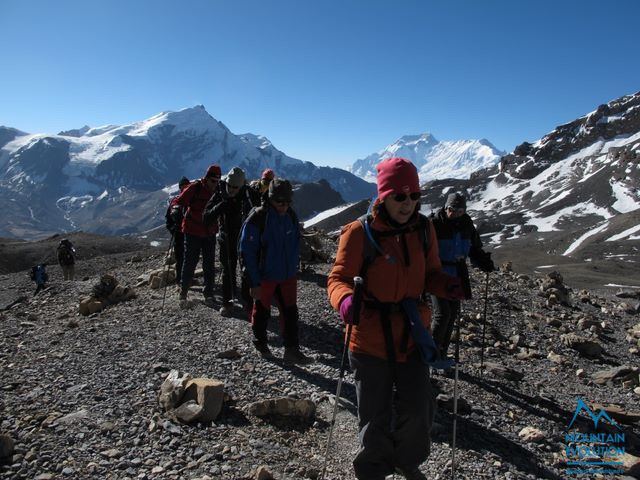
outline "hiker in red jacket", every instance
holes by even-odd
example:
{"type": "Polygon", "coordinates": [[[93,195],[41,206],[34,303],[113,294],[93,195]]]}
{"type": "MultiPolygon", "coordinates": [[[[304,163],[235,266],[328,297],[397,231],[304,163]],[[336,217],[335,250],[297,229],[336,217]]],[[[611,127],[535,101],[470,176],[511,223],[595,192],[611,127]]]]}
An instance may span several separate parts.
{"type": "Polygon", "coordinates": [[[219,165],[211,165],[202,179],[193,182],[180,194],[175,203],[186,209],[182,224],[182,231],[184,235],[184,261],[181,278],[182,286],[180,297],[181,303],[184,305],[197,263],[202,252],[202,261],[204,276],[204,291],[205,303],[209,306],[213,305],[215,246],[215,240],[218,227],[215,223],[206,227],[203,222],[203,214],[206,204],[217,189],[221,176],[221,169],[219,165]]]}
{"type": "Polygon", "coordinates": [[[176,262],[176,284],[181,287],[181,278],[184,256],[184,236],[182,230],[182,223],[184,216],[185,208],[175,204],[180,194],[189,186],[190,182],[188,178],[183,176],[178,183],[179,190],[179,194],[170,199],[168,208],[165,215],[166,221],[166,229],[172,234],[173,244],[173,249],[176,262]]]}

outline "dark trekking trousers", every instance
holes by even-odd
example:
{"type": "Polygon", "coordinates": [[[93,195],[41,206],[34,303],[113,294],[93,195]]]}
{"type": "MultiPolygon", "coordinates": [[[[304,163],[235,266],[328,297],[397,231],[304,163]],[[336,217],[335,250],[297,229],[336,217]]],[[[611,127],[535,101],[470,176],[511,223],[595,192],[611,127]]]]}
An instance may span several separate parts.
{"type": "Polygon", "coordinates": [[[267,333],[268,321],[270,317],[270,308],[272,299],[275,298],[279,313],[279,325],[284,347],[289,348],[299,348],[298,329],[297,286],[297,279],[295,276],[281,282],[267,280],[263,280],[260,285],[261,289],[261,294],[260,299],[255,301],[251,317],[252,329],[254,336],[254,342],[260,344],[267,344],[267,333]]]}
{"type": "Polygon", "coordinates": [[[247,313],[250,321],[254,305],[254,300],[251,296],[249,282],[246,274],[243,273],[241,276],[241,280],[240,297],[242,301],[244,309],[247,313]]]}
{"type": "Polygon", "coordinates": [[[430,432],[434,416],[434,400],[429,377],[429,368],[421,361],[419,352],[415,351],[408,357],[406,362],[396,362],[393,369],[387,360],[364,354],[349,351],[349,361],[354,374],[358,406],[359,436],[360,447],[353,462],[355,473],[358,479],[383,479],[387,475],[394,473],[396,467],[409,471],[418,466],[426,460],[430,452],[430,432]]]}
{"type": "Polygon", "coordinates": [[[448,300],[431,295],[432,305],[432,321],[433,337],[439,349],[442,356],[446,355],[449,347],[455,323],[455,320],[460,310],[460,300],[448,300]]]}
{"type": "Polygon", "coordinates": [[[190,285],[201,253],[202,251],[202,264],[204,276],[204,289],[203,293],[205,298],[213,296],[215,268],[215,235],[206,237],[196,236],[188,233],[184,235],[185,239],[184,244],[184,263],[182,273],[182,291],[186,292],[190,285]]]}
{"type": "Polygon", "coordinates": [[[176,284],[181,285],[181,279],[184,260],[184,235],[181,231],[177,230],[174,235],[174,252],[176,263],[176,284]]]}
{"type": "Polygon", "coordinates": [[[64,280],[69,280],[73,281],[75,277],[75,266],[74,264],[66,265],[60,264],[62,271],[64,280]]]}
{"type": "Polygon", "coordinates": [[[222,276],[222,291],[223,303],[227,303],[232,300],[236,287],[236,274],[238,259],[237,247],[238,237],[240,232],[238,231],[228,233],[222,232],[218,234],[219,252],[219,258],[223,269],[222,276]]]}

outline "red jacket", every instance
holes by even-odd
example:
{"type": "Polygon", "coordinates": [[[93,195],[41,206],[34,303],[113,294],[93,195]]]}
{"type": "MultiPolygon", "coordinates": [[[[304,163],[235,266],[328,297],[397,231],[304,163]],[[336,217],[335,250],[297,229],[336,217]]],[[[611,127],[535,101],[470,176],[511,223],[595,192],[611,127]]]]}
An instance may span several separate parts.
{"type": "Polygon", "coordinates": [[[206,237],[213,236],[218,232],[218,227],[216,223],[208,227],[203,224],[203,214],[207,203],[215,191],[210,190],[205,179],[201,179],[192,183],[184,190],[180,194],[173,203],[186,208],[186,212],[183,219],[182,226],[182,232],[188,234],[200,237],[206,237]]]}
{"type": "MultiPolygon", "coordinates": [[[[365,282],[365,292],[369,292],[381,302],[397,303],[406,298],[419,298],[424,290],[446,298],[449,277],[442,272],[435,230],[431,224],[430,232],[429,251],[425,254],[420,234],[417,230],[404,234],[409,258],[409,265],[404,260],[403,242],[399,235],[380,237],[380,245],[383,251],[399,261],[390,262],[381,255],[375,258],[367,270],[365,282]]],[[[366,234],[360,222],[354,221],[343,228],[334,265],[329,275],[327,287],[330,303],[338,312],[342,300],[353,293],[353,277],[360,274],[362,267],[366,234]]],[[[354,352],[366,354],[386,359],[387,355],[379,310],[363,307],[359,325],[353,327],[349,349],[354,352]]],[[[407,352],[402,352],[403,335],[406,321],[402,312],[393,312],[390,317],[397,361],[404,362],[407,356],[414,348],[414,342],[409,339],[407,352]]],[[[393,229],[374,212],[374,217],[371,223],[371,228],[382,232],[393,229]]],[[[431,312],[425,304],[419,304],[419,308],[425,327],[430,328],[431,312]]],[[[409,222],[418,221],[417,217],[409,222]]]]}

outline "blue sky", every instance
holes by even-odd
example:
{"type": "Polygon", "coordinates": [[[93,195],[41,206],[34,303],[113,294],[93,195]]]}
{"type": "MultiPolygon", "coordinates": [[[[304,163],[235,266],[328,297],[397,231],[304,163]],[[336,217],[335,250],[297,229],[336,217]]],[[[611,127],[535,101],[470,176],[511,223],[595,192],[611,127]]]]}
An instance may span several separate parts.
{"type": "Polygon", "coordinates": [[[523,141],[534,141],[558,125],[570,121],[615,98],[640,90],[637,29],[640,7],[638,0],[547,0],[387,1],[365,0],[231,0],[173,1],[155,0],[99,1],[0,0],[0,124],[31,132],[52,133],[85,125],[126,124],[163,112],[203,104],[211,115],[237,133],[263,134],[286,154],[321,165],[345,166],[407,135],[430,132],[440,140],[487,138],[499,148],[509,151],[523,141]]]}

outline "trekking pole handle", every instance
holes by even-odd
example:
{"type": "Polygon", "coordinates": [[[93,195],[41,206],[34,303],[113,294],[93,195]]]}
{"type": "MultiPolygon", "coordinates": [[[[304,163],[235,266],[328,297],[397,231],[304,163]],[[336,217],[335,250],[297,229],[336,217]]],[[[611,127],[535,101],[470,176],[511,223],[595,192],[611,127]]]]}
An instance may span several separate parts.
{"type": "Polygon", "coordinates": [[[355,276],[353,280],[354,281],[353,300],[353,318],[352,325],[358,325],[360,320],[360,315],[361,307],[363,292],[363,278],[359,276],[355,276]]]}

